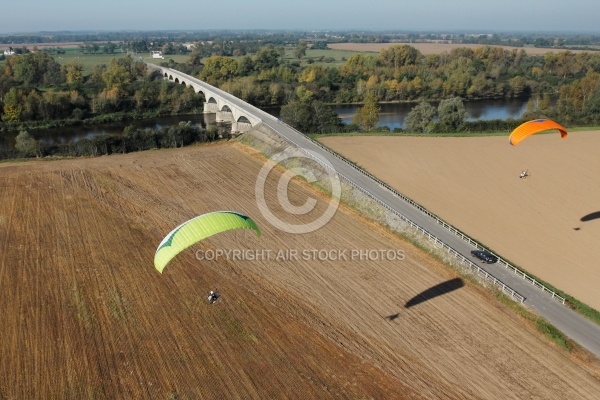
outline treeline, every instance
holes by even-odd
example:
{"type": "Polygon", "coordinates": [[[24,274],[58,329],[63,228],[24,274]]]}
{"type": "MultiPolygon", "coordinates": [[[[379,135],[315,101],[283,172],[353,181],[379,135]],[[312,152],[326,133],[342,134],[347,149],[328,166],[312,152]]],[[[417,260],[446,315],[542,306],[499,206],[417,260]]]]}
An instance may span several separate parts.
{"type": "MultiPolygon", "coordinates": [[[[223,40],[257,41],[266,44],[294,42],[307,36],[305,31],[287,31],[252,29],[245,30],[199,30],[193,31],[189,30],[181,31],[174,30],[144,31],[78,32],[45,32],[26,34],[0,34],[0,44],[15,44],[77,42],[122,42],[143,41],[154,42],[159,40],[173,42],[189,42],[223,40]]],[[[330,37],[330,32],[315,33],[311,31],[310,35],[314,34],[321,37],[330,37]]]]}
{"type": "Polygon", "coordinates": [[[231,30],[206,30],[186,31],[169,30],[151,31],[77,32],[44,32],[24,34],[8,34],[0,35],[0,43],[4,44],[47,43],[80,41],[85,42],[128,42],[146,40],[150,42],[161,40],[172,42],[206,42],[218,40],[256,42],[265,44],[279,44],[294,43],[300,40],[324,40],[331,42],[387,43],[399,42],[410,43],[429,41],[452,41],[452,43],[522,46],[531,45],[545,47],[578,46],[600,46],[600,35],[576,33],[535,33],[501,32],[475,34],[464,32],[391,31],[372,32],[345,30],[301,31],[253,29],[231,30]]]}
{"type": "Polygon", "coordinates": [[[499,47],[457,48],[441,54],[424,55],[410,45],[397,45],[381,51],[378,55],[354,55],[339,67],[333,66],[311,65],[301,68],[299,63],[281,61],[281,48],[273,46],[263,47],[255,54],[236,58],[214,55],[204,59],[202,67],[197,74],[199,78],[219,87],[252,104],[261,107],[279,106],[294,102],[349,103],[363,103],[367,95],[372,94],[377,102],[434,101],[458,97],[466,101],[484,99],[523,98],[541,99],[545,97],[560,98],[556,109],[535,106],[533,111],[566,113],[568,121],[586,123],[596,119],[593,99],[600,95],[598,74],[600,70],[600,52],[575,53],[567,51],[551,52],[541,56],[529,55],[523,50],[507,50],[499,47]]]}
{"type": "Polygon", "coordinates": [[[1,117],[0,130],[14,130],[25,124],[32,127],[37,125],[46,126],[51,122],[59,120],[82,121],[88,119],[102,120],[102,116],[112,115],[119,119],[126,115],[135,118],[175,114],[198,111],[202,108],[203,98],[191,88],[172,84],[163,80],[160,74],[154,74],[149,72],[145,63],[135,60],[130,56],[112,59],[109,65],[98,65],[90,75],[83,76],[83,65],[76,60],[62,66],[50,55],[42,51],[11,57],[3,63],[0,75],[0,95],[1,117]]]}
{"type": "MultiPolygon", "coordinates": [[[[407,131],[413,133],[448,133],[495,132],[510,131],[515,128],[518,124],[525,121],[512,119],[506,120],[490,120],[466,121],[467,113],[463,103],[459,97],[448,99],[443,99],[436,108],[426,101],[422,101],[417,105],[411,109],[405,120],[405,128],[398,131],[407,131]]],[[[524,114],[524,120],[531,118],[524,114]]],[[[357,113],[355,119],[360,117],[360,113],[357,113]]]]}
{"type": "MultiPolygon", "coordinates": [[[[505,98],[530,98],[527,115],[557,117],[565,124],[597,124],[600,113],[600,53],[551,52],[541,56],[532,56],[521,50],[508,50],[498,47],[458,48],[440,54],[424,55],[410,45],[393,46],[375,55],[358,54],[351,57],[341,66],[312,65],[302,67],[300,61],[306,54],[307,43],[303,39],[292,45],[297,62],[284,59],[286,47],[277,45],[258,46],[259,41],[247,46],[253,53],[235,57],[214,54],[231,49],[238,41],[221,40],[195,47],[187,63],[177,64],[170,60],[162,64],[197,77],[261,108],[281,107],[286,121],[304,132],[339,132],[345,129],[327,108],[332,103],[364,103],[369,96],[374,102],[439,101],[457,98],[462,101],[505,98]]],[[[26,124],[33,126],[51,121],[81,121],[113,116],[121,119],[125,114],[135,118],[200,111],[204,99],[190,87],[168,83],[159,75],[149,73],[145,64],[128,56],[111,60],[110,65],[98,65],[91,74],[83,76],[81,64],[75,61],[61,67],[48,53],[36,52],[11,57],[3,63],[0,75],[0,104],[2,108],[0,129],[13,131],[26,124]]]]}
{"type": "Polygon", "coordinates": [[[467,100],[509,98],[525,98],[533,95],[558,94],[562,86],[584,78],[589,74],[600,72],[600,53],[574,53],[566,51],[538,56],[527,55],[523,50],[507,50],[497,47],[484,46],[477,48],[456,48],[446,53],[425,56],[415,48],[408,45],[398,45],[382,51],[377,55],[355,55],[349,58],[344,65],[337,67],[312,65],[302,68],[297,64],[281,61],[281,50],[275,47],[263,47],[253,56],[248,55],[240,58],[213,56],[204,59],[202,71],[198,73],[199,78],[230,91],[241,93],[243,99],[259,106],[281,105],[288,99],[298,98],[297,92],[326,103],[361,103],[367,93],[374,93],[378,101],[398,101],[439,100],[457,96],[467,100]]]}
{"type": "Polygon", "coordinates": [[[141,129],[130,125],[126,127],[121,135],[111,135],[105,134],[79,140],[65,144],[46,145],[42,142],[35,139],[26,131],[22,131],[17,135],[15,149],[0,151],[0,159],[22,157],[45,157],[49,156],[62,157],[96,156],[140,151],[153,149],[182,147],[195,143],[208,142],[220,138],[216,127],[205,129],[188,121],[168,128],[156,129],[141,129]]]}

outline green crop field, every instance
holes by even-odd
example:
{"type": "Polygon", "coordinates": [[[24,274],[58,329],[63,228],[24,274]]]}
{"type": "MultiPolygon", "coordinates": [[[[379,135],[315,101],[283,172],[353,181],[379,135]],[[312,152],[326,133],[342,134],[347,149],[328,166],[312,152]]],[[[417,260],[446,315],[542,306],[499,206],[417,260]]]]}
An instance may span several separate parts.
{"type": "MultiPolygon", "coordinates": [[[[90,74],[96,66],[102,64],[109,65],[111,60],[114,58],[121,58],[126,56],[127,54],[123,52],[112,54],[81,54],[78,49],[69,49],[74,51],[68,51],[64,54],[54,55],[55,60],[62,65],[65,65],[72,61],[80,62],[83,66],[83,74],[86,75],[90,74]]],[[[142,60],[152,63],[158,64],[172,59],[176,62],[180,63],[188,61],[189,55],[171,55],[165,56],[165,59],[153,59],[149,54],[142,56],[142,60]]]]}
{"type": "Polygon", "coordinates": [[[178,54],[166,55],[165,54],[164,59],[156,59],[152,58],[149,54],[147,55],[143,54],[145,55],[141,55],[141,57],[144,61],[155,64],[159,65],[160,64],[167,61],[172,60],[177,63],[187,63],[190,57],[190,54],[178,54]]]}
{"type": "Polygon", "coordinates": [[[351,57],[356,54],[370,55],[377,54],[372,52],[338,50],[328,49],[323,50],[319,49],[313,50],[309,48],[306,52],[306,56],[299,60],[294,55],[294,51],[293,47],[287,47],[284,56],[282,57],[283,61],[292,62],[300,62],[300,65],[304,67],[311,64],[326,67],[328,66],[335,67],[342,65],[351,57]]]}
{"type": "MultiPolygon", "coordinates": [[[[341,50],[325,49],[327,50],[316,50],[308,49],[304,58],[298,60],[293,54],[294,50],[292,46],[287,47],[284,55],[281,61],[292,63],[300,63],[300,66],[305,67],[312,64],[313,65],[327,67],[336,67],[342,65],[351,57],[356,54],[371,55],[376,54],[372,52],[341,50]]],[[[65,65],[72,61],[77,61],[83,65],[83,74],[88,75],[93,72],[95,66],[103,64],[108,65],[113,58],[121,58],[127,55],[119,49],[113,54],[98,53],[96,54],[84,54],[79,47],[58,48],[66,52],[63,54],[53,54],[53,58],[62,65],[65,65]]],[[[165,55],[165,59],[155,59],[145,53],[140,55],[144,61],[152,63],[158,64],[172,60],[177,63],[184,63],[188,61],[190,54],[165,55]]],[[[4,60],[0,60],[1,67],[4,60]]],[[[237,60],[241,57],[232,57],[237,60]]]]}
{"type": "Polygon", "coordinates": [[[92,73],[95,67],[95,66],[103,64],[108,65],[113,58],[119,58],[124,57],[127,53],[103,54],[81,54],[78,49],[69,49],[72,50],[78,50],[76,51],[68,51],[64,54],[53,55],[55,60],[62,65],[66,65],[73,61],[77,61],[83,65],[83,74],[88,75],[92,73]]]}

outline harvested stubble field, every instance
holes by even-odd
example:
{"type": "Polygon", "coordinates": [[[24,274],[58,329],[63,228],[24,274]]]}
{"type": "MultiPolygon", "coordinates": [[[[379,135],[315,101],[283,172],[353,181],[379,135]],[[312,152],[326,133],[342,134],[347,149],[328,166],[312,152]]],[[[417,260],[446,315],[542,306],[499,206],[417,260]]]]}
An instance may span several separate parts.
{"type": "MultiPolygon", "coordinates": [[[[569,354],[544,340],[533,327],[495,300],[492,294],[466,280],[465,287],[405,309],[404,304],[416,295],[457,275],[421,250],[341,207],[331,221],[318,231],[303,235],[286,234],[272,227],[259,213],[254,194],[255,179],[265,160],[242,145],[233,142],[85,159],[0,164],[0,313],[3,319],[0,325],[0,399],[74,398],[78,399],[319,398],[497,398],[592,399],[600,390],[600,366],[581,352],[569,354]],[[247,231],[235,231],[210,238],[177,257],[161,276],[151,265],[156,245],[173,226],[200,213],[228,208],[252,215],[264,233],[259,239],[247,231]],[[221,249],[258,250],[298,249],[403,249],[405,260],[274,259],[198,261],[193,252],[221,249]],[[206,292],[216,286],[223,295],[221,302],[211,307],[206,303],[206,292]]],[[[309,198],[318,198],[315,214],[323,212],[327,198],[302,182],[292,181],[289,192],[292,204],[301,204],[309,198]]],[[[266,196],[274,211],[283,217],[274,190],[266,196]]],[[[273,188],[281,172],[270,173],[267,188],[273,188]]],[[[290,222],[301,223],[315,215],[293,216],[290,222]]]]}

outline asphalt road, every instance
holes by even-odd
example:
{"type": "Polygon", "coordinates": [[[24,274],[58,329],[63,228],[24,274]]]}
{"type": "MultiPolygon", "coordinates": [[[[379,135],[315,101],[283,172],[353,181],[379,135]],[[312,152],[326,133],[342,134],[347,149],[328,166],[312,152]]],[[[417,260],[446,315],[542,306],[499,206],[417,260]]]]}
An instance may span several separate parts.
{"type": "MultiPolygon", "coordinates": [[[[428,215],[400,197],[354,166],[330,153],[312,140],[269,114],[231,95],[190,76],[185,75],[186,80],[208,88],[213,92],[218,93],[229,102],[261,119],[264,124],[287,140],[306,150],[313,152],[329,161],[336,171],[351,181],[356,185],[367,191],[382,203],[410,220],[436,237],[466,258],[471,258],[471,253],[476,247],[439,224],[434,217],[428,215]]],[[[532,309],[581,346],[600,358],[600,326],[585,318],[553,298],[549,294],[500,264],[484,264],[473,259],[481,268],[525,298],[524,305],[532,309]]],[[[183,75],[180,71],[170,70],[175,73],[183,75]]]]}

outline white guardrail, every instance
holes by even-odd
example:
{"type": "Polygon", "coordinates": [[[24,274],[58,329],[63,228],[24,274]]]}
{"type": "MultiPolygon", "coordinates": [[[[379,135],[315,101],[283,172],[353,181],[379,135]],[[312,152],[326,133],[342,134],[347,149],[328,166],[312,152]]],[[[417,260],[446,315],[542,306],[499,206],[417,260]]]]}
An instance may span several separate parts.
{"type": "MultiPolygon", "coordinates": [[[[365,189],[358,186],[348,178],[336,171],[333,171],[343,178],[354,187],[358,189],[378,203],[399,217],[434,242],[440,245],[461,262],[467,265],[479,275],[490,281],[519,302],[524,302],[525,297],[521,295],[494,277],[430,233],[400,213],[388,206],[365,189]]],[[[321,148],[370,178],[384,188],[411,205],[432,218],[440,225],[466,242],[480,250],[488,250],[472,239],[438,217],[422,206],[392,188],[387,184],[363,169],[348,161],[347,159],[313,139],[305,135],[306,138],[321,148]]],[[[555,292],[545,286],[540,282],[512,265],[496,254],[492,253],[498,258],[498,263],[538,288],[563,304],[567,301],[555,292]]],[[[304,150],[301,146],[290,139],[282,137],[299,149],[304,150]]],[[[309,152],[303,151],[306,153],[326,168],[330,167],[311,156],[309,152]]],[[[294,128],[286,124],[290,128],[295,130],[294,128]]]]}

